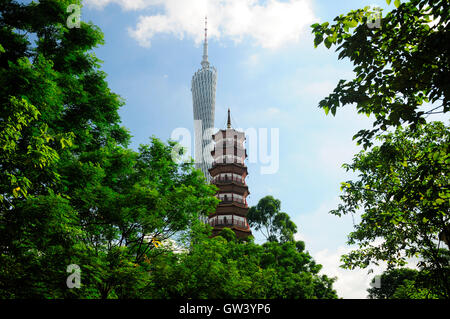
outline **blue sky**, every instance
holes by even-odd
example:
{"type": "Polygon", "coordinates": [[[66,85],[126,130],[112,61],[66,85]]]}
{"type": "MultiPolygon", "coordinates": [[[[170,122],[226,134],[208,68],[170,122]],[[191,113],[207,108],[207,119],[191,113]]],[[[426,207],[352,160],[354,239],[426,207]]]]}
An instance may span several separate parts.
{"type": "Polygon", "coordinates": [[[200,67],[204,21],[203,17],[208,13],[209,35],[209,61],[218,71],[215,124],[217,128],[225,128],[227,107],[231,109],[233,126],[244,129],[275,128],[279,130],[279,170],[273,174],[261,174],[261,162],[249,163],[249,176],[247,180],[251,194],[248,199],[249,205],[255,205],[260,198],[270,194],[281,200],[282,210],[288,213],[299,227],[297,238],[305,241],[307,250],[324,266],[324,273],[340,278],[335,285],[340,296],[346,298],[365,298],[369,280],[367,270],[345,271],[338,268],[340,255],[349,249],[346,245],[346,237],[353,227],[352,216],[339,218],[327,213],[339,203],[340,183],[353,177],[340,167],[345,162],[349,162],[359,149],[351,138],[360,128],[371,127],[372,119],[358,115],[350,105],[344,108],[334,116],[326,116],[317,106],[319,101],[331,92],[339,79],[349,79],[353,75],[351,62],[337,59],[335,51],[321,47],[315,49],[309,27],[312,23],[330,21],[336,16],[367,5],[375,5],[390,10],[385,1],[277,0],[258,1],[248,0],[207,1],[203,0],[85,0],[81,15],[82,21],[91,21],[102,29],[106,44],[94,50],[97,57],[104,61],[102,69],[108,74],[107,80],[112,90],[123,97],[127,104],[119,111],[124,125],[128,128],[133,136],[131,147],[135,149],[142,143],[147,143],[152,135],[167,141],[175,128],[185,128],[193,132],[192,96],[190,90],[191,77],[200,67]]]}

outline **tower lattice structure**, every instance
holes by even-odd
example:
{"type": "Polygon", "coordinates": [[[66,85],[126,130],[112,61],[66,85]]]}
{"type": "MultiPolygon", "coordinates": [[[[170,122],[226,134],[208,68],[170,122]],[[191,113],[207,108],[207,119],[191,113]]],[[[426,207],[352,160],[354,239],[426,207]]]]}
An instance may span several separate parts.
{"type": "Polygon", "coordinates": [[[193,75],[191,83],[191,89],[193,101],[194,129],[195,153],[195,158],[196,168],[202,171],[207,181],[210,182],[211,178],[208,171],[212,164],[212,159],[210,155],[213,145],[212,137],[214,125],[215,113],[215,99],[217,79],[217,70],[209,64],[208,57],[207,26],[207,21],[205,17],[205,35],[203,47],[203,58],[201,64],[202,67],[193,75]]]}

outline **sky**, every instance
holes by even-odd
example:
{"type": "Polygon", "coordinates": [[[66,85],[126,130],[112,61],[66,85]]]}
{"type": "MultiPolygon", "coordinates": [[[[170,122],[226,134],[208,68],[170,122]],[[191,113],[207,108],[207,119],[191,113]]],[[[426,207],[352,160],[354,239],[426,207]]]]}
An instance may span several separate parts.
{"type": "MultiPolygon", "coordinates": [[[[126,104],[120,111],[123,124],[133,136],[130,147],[136,149],[153,135],[165,141],[181,130],[192,135],[182,143],[194,145],[192,96],[190,89],[192,75],[201,67],[204,16],[208,16],[209,61],[218,70],[215,125],[218,129],[226,128],[227,108],[231,109],[233,127],[256,133],[256,142],[248,152],[254,155],[247,163],[249,172],[247,183],[251,193],[248,198],[249,206],[256,205],[260,198],[270,194],[280,200],[283,211],[289,214],[298,227],[297,239],[305,241],[307,251],[323,266],[322,273],[339,278],[334,286],[341,298],[365,298],[370,279],[383,271],[380,267],[372,267],[373,273],[367,274],[368,270],[345,270],[340,268],[340,256],[352,248],[346,245],[347,236],[358,221],[356,216],[337,217],[328,213],[339,205],[340,183],[356,177],[353,173],[347,173],[340,165],[350,163],[354,154],[361,150],[351,138],[359,129],[371,127],[373,118],[357,114],[353,106],[347,106],[338,111],[335,117],[325,114],[318,106],[319,101],[331,93],[339,80],[353,78],[352,64],[347,60],[339,60],[333,48],[329,50],[322,46],[314,48],[310,25],[317,22],[332,21],[334,17],[368,5],[378,6],[388,11],[392,9],[384,0],[265,0],[85,0],[80,19],[98,25],[104,33],[105,44],[95,49],[95,55],[103,61],[102,70],[108,74],[107,79],[111,89],[125,100],[126,104]]],[[[257,242],[263,238],[256,233],[257,242]]]]}

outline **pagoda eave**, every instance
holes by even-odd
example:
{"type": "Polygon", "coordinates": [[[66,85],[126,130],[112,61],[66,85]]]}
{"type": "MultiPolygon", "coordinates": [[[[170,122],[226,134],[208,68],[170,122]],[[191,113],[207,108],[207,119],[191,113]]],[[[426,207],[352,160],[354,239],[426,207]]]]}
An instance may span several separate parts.
{"type": "Polygon", "coordinates": [[[236,237],[242,239],[242,238],[246,238],[250,235],[252,235],[252,233],[250,229],[248,228],[242,228],[238,226],[232,225],[226,225],[220,226],[218,225],[214,227],[212,231],[212,236],[217,236],[224,228],[228,228],[232,230],[233,230],[236,235],[236,237]]]}
{"type": "Polygon", "coordinates": [[[241,164],[235,163],[216,163],[209,169],[209,173],[213,176],[223,173],[231,173],[242,174],[245,178],[248,174],[248,171],[246,166],[241,164]]]}

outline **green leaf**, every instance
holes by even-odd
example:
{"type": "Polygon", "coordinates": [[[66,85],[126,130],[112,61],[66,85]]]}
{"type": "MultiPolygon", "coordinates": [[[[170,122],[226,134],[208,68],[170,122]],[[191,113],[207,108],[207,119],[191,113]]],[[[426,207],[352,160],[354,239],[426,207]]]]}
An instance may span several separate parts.
{"type": "Polygon", "coordinates": [[[353,28],[357,26],[358,25],[358,21],[353,19],[348,19],[350,20],[345,20],[344,23],[345,26],[351,28],[353,28]]]}
{"type": "Polygon", "coordinates": [[[318,32],[315,34],[314,45],[316,47],[321,43],[323,42],[323,34],[322,34],[318,32]]]}
{"type": "Polygon", "coordinates": [[[394,4],[396,7],[397,8],[400,6],[401,2],[400,0],[394,0],[394,4]]]}
{"type": "Polygon", "coordinates": [[[334,105],[331,109],[331,112],[334,117],[336,113],[336,108],[334,105]]]}

